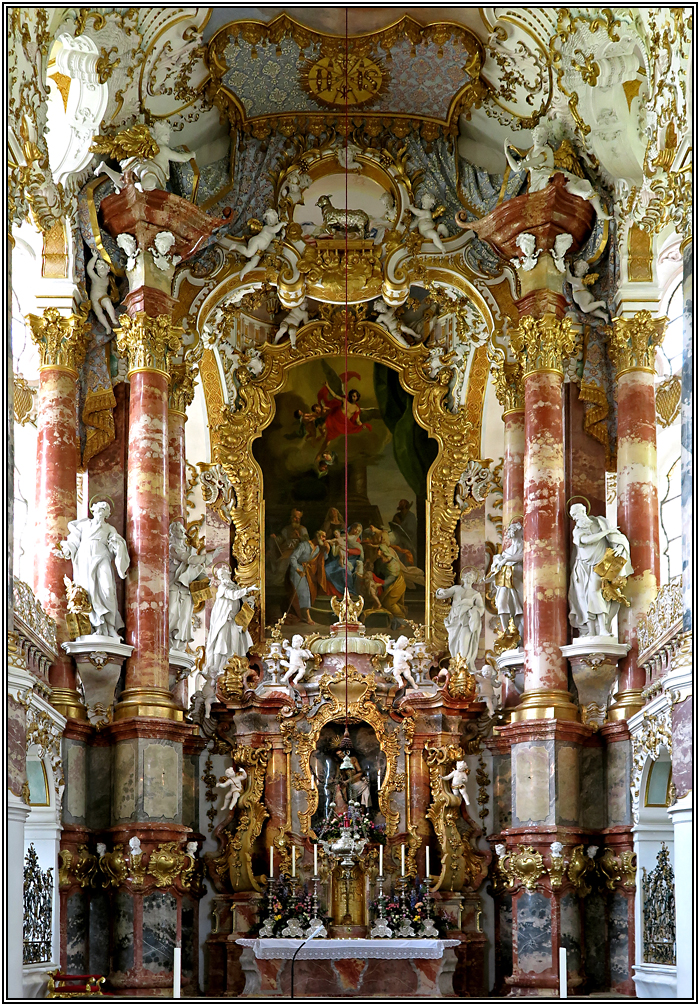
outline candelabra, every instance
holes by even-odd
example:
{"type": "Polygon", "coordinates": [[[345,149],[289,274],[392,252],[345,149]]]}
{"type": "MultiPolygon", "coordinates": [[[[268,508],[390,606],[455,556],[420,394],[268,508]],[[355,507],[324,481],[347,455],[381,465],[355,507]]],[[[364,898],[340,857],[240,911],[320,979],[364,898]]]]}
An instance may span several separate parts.
{"type": "Polygon", "coordinates": [[[307,931],[307,938],[311,936],[314,932],[322,938],[327,937],[327,931],[322,920],[319,916],[319,909],[318,886],[321,878],[316,874],[311,878],[313,885],[313,893],[312,900],[313,916],[310,921],[307,931]],[[319,926],[322,928],[317,932],[319,926]]]}
{"type": "Polygon", "coordinates": [[[370,933],[370,937],[375,938],[392,938],[393,932],[386,921],[385,914],[385,899],[383,891],[384,876],[380,874],[377,879],[379,892],[377,898],[378,911],[379,917],[376,922],[370,933]]]}
{"type": "Polygon", "coordinates": [[[399,882],[400,888],[399,902],[401,913],[402,921],[398,931],[399,936],[407,938],[414,937],[416,934],[408,916],[406,891],[407,883],[407,878],[402,875],[399,882]]]}
{"type": "Polygon", "coordinates": [[[274,882],[272,878],[268,878],[267,895],[268,906],[267,909],[267,916],[259,932],[259,936],[263,938],[272,938],[274,935],[274,928],[275,924],[273,908],[274,889],[274,882]]]}

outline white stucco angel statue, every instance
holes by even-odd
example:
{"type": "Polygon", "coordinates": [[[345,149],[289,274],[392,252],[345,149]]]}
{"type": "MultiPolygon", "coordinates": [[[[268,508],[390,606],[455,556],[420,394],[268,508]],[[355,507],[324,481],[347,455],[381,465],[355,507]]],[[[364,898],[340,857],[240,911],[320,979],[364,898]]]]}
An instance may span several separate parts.
{"type": "MultiPolygon", "coordinates": [[[[426,192],[421,195],[419,208],[409,203],[408,208],[415,218],[411,223],[410,230],[417,228],[421,236],[427,241],[431,241],[442,254],[446,251],[440,236],[449,237],[449,232],[444,224],[434,224],[434,209],[437,201],[432,194],[426,192]]],[[[439,215],[445,210],[435,212],[439,215]]]]}
{"type": "Polygon", "coordinates": [[[313,655],[311,651],[303,647],[304,640],[302,634],[296,634],[292,637],[291,644],[287,640],[283,640],[283,647],[287,658],[279,661],[280,665],[287,668],[281,683],[288,687],[288,692],[292,693],[292,686],[298,685],[302,680],[306,672],[306,661],[312,659],[313,655]]]}
{"type": "MultiPolygon", "coordinates": [[[[504,140],[504,152],[509,165],[514,172],[527,170],[530,176],[529,193],[538,192],[545,188],[555,173],[561,173],[566,179],[566,189],[570,194],[586,200],[590,202],[600,220],[608,220],[612,218],[604,209],[599,196],[588,179],[567,170],[563,164],[555,165],[554,151],[549,141],[552,136],[552,125],[546,120],[541,120],[532,131],[533,145],[523,159],[519,159],[513,156],[513,148],[509,140],[504,140]]],[[[563,139],[560,148],[564,146],[568,161],[572,163],[576,160],[575,152],[569,140],[563,139]]]]}
{"type": "Polygon", "coordinates": [[[413,648],[409,646],[409,640],[405,635],[401,635],[393,644],[390,639],[385,644],[387,654],[392,657],[391,673],[399,688],[404,688],[410,683],[412,690],[417,691],[418,687],[411,672],[411,660],[414,655],[413,648]]]}
{"type": "Polygon", "coordinates": [[[99,500],[90,504],[91,517],[69,522],[67,539],[59,543],[56,554],[73,562],[73,582],[87,591],[92,608],[89,617],[94,635],[99,635],[119,638],[118,630],[125,625],[118,610],[114,566],[121,579],[125,577],[130,563],[126,542],[106,520],[111,514],[111,506],[107,501],[99,500]]]}
{"type": "Polygon", "coordinates": [[[402,333],[412,336],[416,341],[420,341],[420,335],[407,325],[400,321],[396,314],[395,308],[385,302],[383,298],[378,298],[373,305],[377,313],[376,323],[383,327],[403,346],[407,348],[411,345],[403,336],[402,333]]]}
{"type": "Polygon", "coordinates": [[[437,599],[444,600],[451,599],[451,610],[445,621],[450,653],[453,658],[460,657],[465,659],[471,672],[475,673],[475,664],[481,631],[482,620],[485,610],[484,600],[480,592],[474,589],[472,585],[478,574],[474,569],[465,568],[461,575],[461,583],[448,588],[438,588],[435,595],[437,599]]]}
{"type": "Polygon", "coordinates": [[[470,805],[467,788],[469,770],[465,760],[458,760],[453,770],[442,777],[443,780],[450,783],[452,793],[461,797],[466,807],[470,805]]]}
{"type": "Polygon", "coordinates": [[[503,681],[502,673],[487,662],[483,667],[475,672],[474,676],[477,682],[479,698],[486,703],[489,716],[493,717],[497,708],[501,707],[501,688],[503,681]]]}
{"type": "Polygon", "coordinates": [[[247,245],[237,241],[231,241],[231,247],[241,253],[249,260],[244,266],[239,276],[239,280],[243,279],[247,273],[256,268],[264,254],[274,239],[284,228],[285,224],[279,220],[277,211],[271,208],[263,214],[264,223],[260,231],[248,240],[247,245]]]}
{"type": "Polygon", "coordinates": [[[220,566],[217,574],[219,582],[215,601],[212,609],[205,653],[205,675],[215,681],[221,673],[227,661],[234,655],[245,657],[254,640],[247,630],[247,626],[236,620],[243,604],[253,602],[252,593],[259,590],[258,586],[239,587],[233,578],[229,566],[220,566]]]}
{"type": "Polygon", "coordinates": [[[279,343],[285,334],[289,334],[290,341],[292,348],[296,348],[296,337],[298,329],[309,322],[308,300],[305,297],[300,304],[289,311],[282,321],[274,339],[275,344],[279,343]]]}
{"type": "Polygon", "coordinates": [[[303,191],[312,184],[312,178],[298,167],[291,170],[284,181],[280,191],[280,199],[287,198],[294,205],[303,201],[303,191]]]}
{"type": "Polygon", "coordinates": [[[584,259],[580,259],[573,263],[573,273],[567,265],[564,276],[571,286],[573,300],[582,312],[590,315],[606,322],[610,320],[605,300],[596,300],[589,288],[599,276],[595,273],[589,274],[589,263],[584,259]]]}
{"type": "Polygon", "coordinates": [[[629,604],[621,591],[626,579],[633,571],[630,561],[630,548],[628,538],[603,516],[590,516],[583,504],[573,504],[570,509],[570,515],[574,521],[572,565],[568,597],[570,610],[569,621],[581,636],[612,636],[612,622],[622,603],[629,604]]]}
{"type": "Polygon", "coordinates": [[[108,263],[95,252],[86,265],[86,271],[91,281],[90,290],[90,301],[92,310],[106,332],[111,332],[118,322],[112,301],[110,297],[110,268],[108,263]]]}
{"type": "Polygon", "coordinates": [[[105,153],[119,161],[121,173],[111,170],[103,161],[95,168],[94,175],[106,174],[114,184],[117,193],[124,184],[124,173],[130,171],[137,177],[136,187],[144,191],[165,189],[170,177],[170,161],[183,163],[195,159],[195,153],[175,150],[170,146],[170,126],[164,119],[149,126],[137,124],[120,132],[114,137],[100,136],[95,138],[91,151],[98,153],[105,153]]]}
{"type": "Polygon", "coordinates": [[[192,619],[194,611],[194,602],[190,589],[190,584],[202,576],[206,560],[206,553],[198,554],[196,549],[190,545],[182,522],[178,520],[170,523],[169,536],[169,629],[170,649],[186,652],[187,644],[192,641],[192,619]]]}
{"type": "Polygon", "coordinates": [[[522,642],[523,636],[523,560],[524,556],[523,533],[523,524],[519,521],[512,521],[505,533],[502,552],[494,556],[488,577],[485,578],[485,582],[493,582],[496,588],[495,595],[495,604],[503,632],[507,632],[510,619],[513,618],[522,642]]]}
{"type": "Polygon", "coordinates": [[[234,766],[229,766],[225,771],[224,775],[217,784],[217,788],[227,789],[222,808],[225,811],[234,809],[239,799],[242,792],[244,783],[247,778],[247,771],[241,766],[237,771],[234,766]]]}

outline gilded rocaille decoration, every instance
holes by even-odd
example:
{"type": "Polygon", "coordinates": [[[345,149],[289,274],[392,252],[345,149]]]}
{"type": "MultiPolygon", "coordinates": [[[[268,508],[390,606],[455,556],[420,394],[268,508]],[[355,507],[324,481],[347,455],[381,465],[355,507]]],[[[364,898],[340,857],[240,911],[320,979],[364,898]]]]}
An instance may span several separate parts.
{"type": "Polygon", "coordinates": [[[541,318],[526,317],[522,318],[518,327],[511,331],[511,345],[513,352],[519,356],[524,377],[533,372],[554,372],[563,375],[564,360],[573,352],[575,344],[575,334],[572,330],[572,322],[570,318],[558,319],[551,313],[541,318]]]}
{"type": "Polygon", "coordinates": [[[62,315],[58,308],[52,307],[47,308],[40,317],[29,313],[28,317],[33,341],[39,349],[41,368],[60,367],[72,370],[77,374],[84,360],[89,336],[89,326],[87,318],[90,303],[86,303],[81,306],[79,314],[62,315]]]}
{"type": "Polygon", "coordinates": [[[188,886],[188,879],[192,872],[195,862],[194,857],[180,849],[180,841],[169,841],[158,845],[150,854],[146,874],[154,877],[156,888],[166,888],[174,885],[178,876],[181,875],[181,882],[184,886],[188,886]]]}
{"type": "MultiPolygon", "coordinates": [[[[262,476],[252,452],[252,444],[274,418],[275,396],[284,389],[294,365],[318,357],[344,355],[344,311],[336,309],[329,319],[314,320],[298,331],[295,348],[289,342],[261,347],[260,354],[265,366],[259,376],[253,379],[244,367],[237,370],[241,384],[238,410],[223,405],[215,360],[209,350],[203,352],[201,371],[207,402],[214,462],[221,464],[233,487],[236,500],[231,512],[237,532],[232,547],[237,563],[237,581],[242,585],[260,584],[264,577],[264,554],[259,545],[264,536],[262,476]]],[[[407,349],[401,346],[381,327],[370,321],[356,321],[352,311],[348,315],[349,354],[379,362],[398,371],[403,387],[414,396],[414,418],[438,442],[438,455],[428,477],[426,522],[430,530],[429,561],[426,573],[426,624],[429,638],[439,644],[446,642],[444,623],[449,604],[435,599],[435,588],[452,586],[457,547],[454,531],[460,515],[454,500],[454,487],[470,459],[479,456],[480,444],[475,442],[473,427],[460,412],[452,413],[445,406],[450,376],[449,370],[442,370],[436,379],[431,378],[425,367],[429,351],[421,344],[407,349]]]]}
{"type": "Polygon", "coordinates": [[[37,389],[30,386],[25,378],[18,374],[13,374],[13,410],[15,422],[22,426],[30,423],[36,426],[36,420],[33,416],[36,402],[37,389]]]}
{"type": "Polygon", "coordinates": [[[521,358],[509,361],[506,352],[502,347],[495,345],[489,346],[489,360],[493,377],[496,396],[503,409],[503,415],[513,412],[524,412],[523,367],[521,358]]]}
{"type": "Polygon", "coordinates": [[[119,161],[134,157],[150,159],[156,156],[160,149],[148,126],[144,124],[136,124],[129,128],[121,131],[114,136],[99,135],[94,137],[90,152],[104,154],[115,160],[119,161]]]}
{"type": "Polygon", "coordinates": [[[579,896],[586,897],[590,894],[592,889],[588,882],[596,876],[596,861],[590,857],[582,844],[576,846],[572,851],[567,871],[568,877],[579,896]]]}
{"type": "Polygon", "coordinates": [[[113,887],[117,887],[123,884],[127,877],[128,873],[128,868],[124,853],[124,847],[123,843],[116,843],[111,851],[105,851],[100,857],[99,862],[99,866],[104,878],[102,884],[103,888],[113,887]]]}
{"type": "Polygon", "coordinates": [[[140,370],[156,370],[168,375],[170,357],[180,349],[181,339],[181,329],[173,324],[170,318],[166,315],[151,317],[144,312],[137,312],[133,317],[123,313],[120,318],[120,327],[115,329],[115,336],[118,352],[128,360],[128,374],[140,370]]]}
{"type": "Polygon", "coordinates": [[[640,654],[645,654],[662,641],[668,642],[668,636],[682,630],[683,610],[682,583],[678,580],[674,580],[660,587],[656,596],[646,613],[640,615],[637,624],[637,640],[640,654]]]}
{"type": "Polygon", "coordinates": [[[457,761],[464,759],[465,753],[462,748],[454,745],[435,747],[426,742],[424,756],[430,775],[431,803],[426,815],[432,824],[441,849],[441,871],[434,890],[458,891],[466,887],[476,889],[487,872],[485,857],[473,846],[473,839],[477,829],[468,817],[465,822],[461,815],[462,798],[449,789],[443,778],[457,761]],[[460,830],[457,821],[467,824],[466,830],[460,830]]]}
{"type": "Polygon", "coordinates": [[[635,824],[639,818],[640,788],[642,776],[647,759],[657,760],[663,746],[670,756],[672,752],[672,725],[671,721],[672,711],[670,706],[666,706],[650,715],[648,710],[644,711],[641,730],[632,734],[632,751],[633,761],[630,785],[632,793],[632,808],[635,824]]]}
{"type": "Polygon", "coordinates": [[[631,318],[615,318],[608,330],[608,352],[619,377],[623,374],[633,370],[639,370],[654,373],[656,349],[663,341],[667,323],[667,317],[653,318],[649,311],[643,310],[638,312],[631,318]]]}
{"type": "Polygon", "coordinates": [[[517,882],[530,891],[534,890],[538,881],[545,873],[544,863],[542,855],[531,846],[520,845],[518,851],[511,850],[499,860],[499,870],[506,879],[508,888],[513,889],[517,882]]]}
{"type": "Polygon", "coordinates": [[[671,376],[660,383],[656,389],[656,412],[658,424],[665,428],[671,426],[680,415],[682,387],[680,378],[676,376],[671,376]]]}
{"type": "Polygon", "coordinates": [[[634,887],[636,875],[636,854],[630,850],[623,851],[618,858],[611,847],[607,846],[599,860],[597,866],[604,884],[611,892],[619,884],[629,887],[634,887]]]}
{"type": "Polygon", "coordinates": [[[194,401],[194,385],[197,373],[197,368],[184,362],[177,364],[173,364],[170,368],[169,405],[169,410],[187,415],[186,414],[187,407],[194,401]]]}
{"type": "Polygon", "coordinates": [[[61,850],[58,855],[59,861],[59,888],[66,889],[75,883],[82,888],[91,885],[96,874],[98,865],[98,857],[88,851],[88,847],[84,844],[77,846],[77,855],[67,849],[61,850]]]}
{"type": "Polygon", "coordinates": [[[231,748],[230,755],[234,764],[245,769],[247,773],[246,785],[236,805],[239,813],[236,831],[225,829],[220,832],[222,850],[219,855],[207,854],[205,859],[214,883],[220,891],[263,891],[262,879],[254,874],[252,865],[253,847],[269,814],[263,801],[266,771],[272,748],[269,742],[256,747],[239,745],[231,748]]]}

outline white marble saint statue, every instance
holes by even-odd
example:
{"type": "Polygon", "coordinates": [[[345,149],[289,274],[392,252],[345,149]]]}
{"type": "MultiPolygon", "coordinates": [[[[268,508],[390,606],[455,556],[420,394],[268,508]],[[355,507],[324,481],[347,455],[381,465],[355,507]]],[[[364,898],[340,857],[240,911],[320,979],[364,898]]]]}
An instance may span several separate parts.
{"type": "Polygon", "coordinates": [[[512,521],[505,534],[502,553],[494,555],[489,575],[484,581],[495,583],[495,604],[503,632],[507,631],[509,622],[512,616],[522,642],[523,638],[523,560],[524,556],[523,525],[518,521],[512,521]]]}
{"type": "Polygon", "coordinates": [[[410,684],[413,691],[419,690],[411,671],[411,660],[414,655],[413,649],[409,644],[409,639],[405,635],[401,635],[393,644],[390,640],[385,644],[387,654],[392,657],[391,673],[400,689],[410,684]]]}
{"type": "Polygon", "coordinates": [[[246,245],[238,241],[231,241],[231,247],[243,254],[249,260],[240,272],[239,281],[243,279],[247,273],[256,268],[264,254],[274,239],[285,227],[285,223],[280,221],[276,210],[269,208],[263,216],[264,224],[261,230],[250,238],[246,245]]]}
{"type": "Polygon", "coordinates": [[[468,773],[468,768],[465,760],[458,760],[455,765],[455,768],[449,773],[443,776],[443,780],[450,783],[451,788],[453,795],[459,795],[467,808],[470,804],[467,791],[468,773]]]}
{"type": "Polygon", "coordinates": [[[400,321],[396,314],[395,308],[385,302],[383,298],[379,298],[373,304],[374,308],[377,313],[376,323],[384,328],[403,346],[407,348],[411,345],[404,337],[402,333],[409,335],[415,340],[419,342],[421,338],[420,335],[407,325],[400,321]]]}
{"type": "Polygon", "coordinates": [[[595,274],[591,274],[589,283],[586,282],[589,266],[588,262],[584,259],[580,259],[573,264],[573,273],[567,266],[565,270],[565,276],[571,287],[573,300],[582,312],[609,323],[609,314],[604,300],[596,300],[590,289],[590,283],[596,278],[595,274]]]}
{"type": "Polygon", "coordinates": [[[274,339],[275,344],[279,343],[285,334],[289,334],[290,341],[292,348],[296,348],[296,338],[298,329],[309,322],[308,300],[305,297],[300,304],[289,311],[282,321],[274,339]]]}
{"type": "Polygon", "coordinates": [[[477,576],[476,570],[466,568],[461,575],[461,583],[448,588],[437,588],[435,597],[440,600],[451,599],[451,610],[445,621],[451,658],[461,657],[465,659],[471,672],[474,673],[485,606],[482,595],[472,585],[477,576]]]}
{"type": "Polygon", "coordinates": [[[206,553],[198,554],[195,548],[189,544],[183,524],[180,520],[170,523],[169,540],[169,636],[171,649],[186,652],[188,643],[192,641],[192,619],[194,611],[194,602],[190,589],[190,584],[202,576],[206,560],[206,553]]]}
{"type": "Polygon", "coordinates": [[[630,561],[630,548],[628,538],[603,516],[590,516],[583,504],[573,504],[570,509],[570,516],[574,520],[572,564],[568,597],[570,610],[569,620],[580,636],[612,636],[612,622],[620,607],[620,601],[606,599],[603,595],[601,576],[594,570],[603,559],[608,548],[612,549],[615,556],[625,560],[618,575],[624,577],[630,576],[633,571],[630,561]]]}
{"type": "Polygon", "coordinates": [[[516,172],[527,170],[530,176],[528,192],[533,193],[543,190],[555,173],[561,173],[566,179],[566,189],[570,194],[586,200],[590,202],[600,220],[608,220],[612,217],[604,210],[599,196],[588,179],[572,173],[554,164],[554,151],[549,142],[552,135],[552,124],[544,120],[537,124],[532,131],[533,145],[523,159],[513,156],[512,145],[508,139],[504,141],[505,156],[511,169],[516,172]]]}
{"type": "Polygon", "coordinates": [[[113,303],[109,295],[110,279],[110,265],[95,252],[86,265],[86,271],[91,281],[90,290],[90,299],[91,307],[96,317],[107,333],[111,332],[118,322],[113,303]]]}
{"type": "Polygon", "coordinates": [[[117,193],[124,184],[124,173],[128,171],[133,172],[137,179],[136,186],[143,191],[151,191],[155,189],[165,190],[170,177],[170,162],[185,163],[197,157],[194,153],[174,150],[170,145],[170,126],[166,121],[161,120],[148,127],[157,147],[157,151],[152,157],[134,156],[119,160],[121,173],[117,173],[102,162],[95,168],[94,175],[107,174],[113,182],[117,193]]]}
{"type": "Polygon", "coordinates": [[[229,567],[221,566],[217,574],[219,582],[215,601],[212,610],[205,651],[205,675],[214,681],[222,672],[227,661],[234,655],[245,657],[254,641],[245,627],[236,624],[235,618],[244,602],[253,603],[252,593],[259,590],[258,586],[240,587],[232,577],[229,567]]]}
{"type": "Polygon", "coordinates": [[[62,556],[72,561],[74,583],[87,591],[92,607],[89,617],[94,634],[119,638],[118,630],[125,625],[118,610],[114,567],[123,580],[130,563],[126,542],[106,520],[111,514],[110,504],[105,501],[95,501],[89,506],[93,517],[69,522],[67,539],[59,543],[58,550],[62,556]]]}
{"type": "Polygon", "coordinates": [[[242,767],[237,770],[231,766],[225,770],[224,779],[216,784],[218,788],[227,789],[222,808],[225,811],[234,809],[242,792],[244,783],[247,778],[247,771],[242,767]]]}
{"type": "Polygon", "coordinates": [[[313,655],[311,651],[303,647],[304,640],[302,634],[296,634],[292,637],[291,644],[284,639],[283,646],[287,658],[279,661],[280,665],[287,668],[281,683],[286,686],[291,695],[293,686],[298,685],[302,680],[306,671],[306,661],[311,659],[313,655]]]}
{"type": "Polygon", "coordinates": [[[441,223],[436,225],[434,221],[433,211],[436,204],[436,198],[430,193],[423,193],[420,199],[420,207],[416,207],[409,203],[408,208],[415,218],[412,222],[410,227],[411,231],[417,227],[420,234],[426,241],[430,241],[437,247],[440,252],[445,253],[445,248],[440,235],[446,237],[450,235],[445,225],[441,223]]]}

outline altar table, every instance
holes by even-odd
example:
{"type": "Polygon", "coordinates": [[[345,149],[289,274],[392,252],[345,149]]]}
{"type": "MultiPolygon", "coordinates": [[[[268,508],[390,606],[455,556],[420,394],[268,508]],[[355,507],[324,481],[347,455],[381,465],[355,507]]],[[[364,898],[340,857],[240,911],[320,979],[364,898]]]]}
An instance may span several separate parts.
{"type": "MultiPolygon", "coordinates": [[[[459,940],[419,939],[312,939],[298,952],[295,967],[295,998],[332,997],[450,997],[455,995],[452,981],[457,959],[452,948],[459,945],[459,940]]],[[[300,939],[253,939],[239,938],[235,942],[244,947],[239,962],[247,980],[243,995],[249,997],[289,997],[291,989],[291,958],[304,941],[300,939]]]]}

